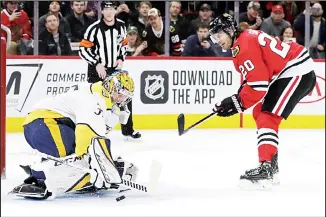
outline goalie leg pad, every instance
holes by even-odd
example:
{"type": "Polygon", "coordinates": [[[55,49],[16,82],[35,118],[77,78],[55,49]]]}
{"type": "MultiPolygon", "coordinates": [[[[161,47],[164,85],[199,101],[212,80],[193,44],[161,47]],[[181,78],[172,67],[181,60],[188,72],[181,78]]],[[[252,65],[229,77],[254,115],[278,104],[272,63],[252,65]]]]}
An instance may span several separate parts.
{"type": "Polygon", "coordinates": [[[107,183],[110,184],[120,184],[122,181],[119,173],[116,167],[111,154],[110,147],[110,140],[106,138],[100,137],[96,137],[94,138],[93,138],[90,145],[88,149],[88,153],[90,157],[90,164],[92,168],[96,170],[99,175],[98,179],[99,178],[103,180],[107,183]]]}
{"type": "MultiPolygon", "coordinates": [[[[83,157],[78,157],[75,155],[71,155],[60,159],[70,165],[63,164],[50,160],[43,160],[40,162],[36,162],[29,166],[20,166],[31,176],[23,182],[26,184],[37,184],[42,183],[48,192],[51,192],[53,196],[55,196],[70,192],[73,192],[93,186],[90,182],[90,176],[92,175],[84,171],[75,167],[78,167],[87,169],[89,168],[88,159],[83,157]],[[40,180],[39,177],[35,177],[34,175],[36,172],[45,174],[46,180],[40,180]]],[[[28,194],[29,189],[34,187],[30,185],[22,185],[17,187],[16,192],[20,192],[21,195],[16,195],[21,197],[22,193],[28,194]]],[[[41,195],[36,195],[36,197],[43,196],[41,195]]]]}

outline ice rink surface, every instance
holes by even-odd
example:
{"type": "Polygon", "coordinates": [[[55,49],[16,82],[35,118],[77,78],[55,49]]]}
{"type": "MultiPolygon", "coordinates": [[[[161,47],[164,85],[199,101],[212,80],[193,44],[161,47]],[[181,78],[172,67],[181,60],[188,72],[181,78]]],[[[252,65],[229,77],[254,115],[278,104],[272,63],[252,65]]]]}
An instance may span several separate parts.
{"type": "Polygon", "coordinates": [[[239,177],[245,170],[253,168],[257,165],[257,158],[256,133],[254,129],[243,129],[239,130],[229,129],[217,129],[215,130],[194,130],[180,137],[177,134],[177,130],[165,131],[142,131],[143,138],[141,142],[125,142],[119,131],[113,131],[112,136],[112,153],[114,157],[118,155],[136,164],[140,168],[138,181],[145,184],[149,178],[149,168],[153,159],[161,162],[162,170],[158,191],[152,195],[136,192],[126,192],[126,199],[118,202],[114,199],[118,196],[109,192],[89,195],[69,195],[46,201],[34,201],[11,197],[6,194],[26,178],[26,174],[17,165],[27,163],[34,157],[22,134],[7,134],[7,179],[1,181],[1,216],[172,216],[182,215],[188,216],[325,216],[325,130],[281,130],[279,134],[280,141],[279,148],[279,160],[281,185],[265,191],[259,190],[252,191],[239,189],[238,185],[239,177]]]}

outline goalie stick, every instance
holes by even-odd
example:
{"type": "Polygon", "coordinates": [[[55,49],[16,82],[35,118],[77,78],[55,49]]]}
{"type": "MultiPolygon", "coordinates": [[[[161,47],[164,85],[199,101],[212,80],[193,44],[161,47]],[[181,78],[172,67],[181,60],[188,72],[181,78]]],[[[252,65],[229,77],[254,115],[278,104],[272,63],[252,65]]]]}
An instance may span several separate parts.
{"type": "Polygon", "coordinates": [[[179,114],[178,118],[177,119],[178,128],[179,136],[180,136],[186,133],[191,129],[199,125],[210,118],[216,114],[214,111],[213,113],[212,113],[201,119],[186,129],[184,129],[185,125],[185,117],[183,113],[179,114]]]}
{"type": "MultiPolygon", "coordinates": [[[[126,185],[124,186],[130,187],[139,191],[145,192],[148,193],[154,193],[156,189],[158,184],[158,180],[161,172],[161,166],[159,162],[155,161],[153,161],[151,165],[150,172],[150,176],[149,185],[147,186],[139,184],[138,183],[123,179],[121,184],[126,185]]],[[[83,171],[92,175],[96,175],[94,170],[73,165],[69,164],[68,158],[69,159],[71,159],[71,155],[65,158],[58,158],[44,153],[38,152],[40,151],[35,150],[36,154],[43,158],[54,161],[58,163],[66,165],[83,171]]]]}

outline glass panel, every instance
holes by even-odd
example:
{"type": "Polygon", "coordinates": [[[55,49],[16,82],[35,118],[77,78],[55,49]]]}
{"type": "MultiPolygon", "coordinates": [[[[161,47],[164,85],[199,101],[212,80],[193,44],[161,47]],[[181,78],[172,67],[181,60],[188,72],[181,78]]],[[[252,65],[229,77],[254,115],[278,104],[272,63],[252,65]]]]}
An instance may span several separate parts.
{"type": "MultiPolygon", "coordinates": [[[[288,21],[292,26],[293,37],[283,36],[284,26],[276,28],[271,27],[263,30],[272,35],[282,38],[290,38],[307,47],[311,50],[315,50],[315,54],[323,53],[324,46],[324,42],[320,41],[321,37],[317,40],[313,35],[314,26],[310,26],[310,20],[312,16],[305,18],[302,12],[305,10],[306,2],[300,1],[263,1],[253,4],[248,1],[238,1],[235,5],[235,1],[210,1],[206,2],[200,1],[172,1],[166,4],[166,1],[154,1],[150,2],[130,1],[120,1],[118,17],[126,22],[127,26],[135,26],[137,31],[131,30],[130,35],[129,49],[130,55],[136,53],[136,55],[163,55],[167,54],[177,56],[181,54],[186,44],[186,39],[191,35],[197,34],[197,25],[201,19],[205,20],[204,23],[208,24],[210,19],[206,17],[215,17],[225,12],[229,13],[236,16],[237,10],[236,8],[239,4],[239,23],[241,27],[246,27],[258,29],[262,28],[263,21],[266,23],[271,16],[273,7],[277,4],[281,4],[284,14],[284,20],[288,21]],[[147,15],[143,18],[151,7],[157,8],[160,12],[166,32],[154,31],[149,27],[146,32],[144,23],[148,23],[147,15]],[[155,34],[160,36],[164,34],[163,40],[155,39],[155,34]],[[210,6],[204,6],[202,11],[201,8],[204,3],[210,6]],[[167,18],[165,14],[171,14],[167,18]],[[137,36],[132,33],[138,32],[137,36]],[[258,19],[255,14],[259,14],[258,19]],[[306,27],[310,31],[305,31],[306,27]],[[145,41],[150,43],[141,43],[145,41]],[[313,45],[313,49],[309,48],[313,45]]],[[[12,8],[21,10],[27,16],[28,28],[19,27],[22,31],[12,31],[12,44],[14,44],[10,50],[11,54],[26,55],[35,54],[39,52],[43,55],[58,55],[58,46],[53,46],[58,37],[51,38],[52,44],[46,37],[46,15],[51,12],[58,16],[59,31],[63,33],[63,37],[67,39],[71,48],[71,52],[66,49],[64,45],[59,50],[60,55],[77,55],[79,44],[87,27],[93,22],[101,17],[101,13],[98,12],[100,8],[100,1],[67,1],[21,1],[12,8]]],[[[49,28],[55,29],[56,23],[49,20],[49,28]]],[[[326,7],[326,2],[319,1],[323,9],[326,7]]],[[[2,1],[1,7],[7,10],[7,5],[2,1]]],[[[313,2],[306,5],[313,6],[313,2]]],[[[322,13],[322,17],[325,17],[325,13],[322,13]]],[[[153,25],[155,25],[155,19],[153,19],[153,25]]]]}

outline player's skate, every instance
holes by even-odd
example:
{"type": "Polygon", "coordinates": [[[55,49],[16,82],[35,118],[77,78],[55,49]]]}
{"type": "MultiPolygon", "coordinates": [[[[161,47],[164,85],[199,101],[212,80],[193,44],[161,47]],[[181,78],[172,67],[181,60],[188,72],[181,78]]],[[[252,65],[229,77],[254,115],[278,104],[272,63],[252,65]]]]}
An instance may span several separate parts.
{"type": "Polygon", "coordinates": [[[126,141],[139,141],[141,137],[141,134],[138,132],[135,131],[129,134],[125,135],[124,136],[126,141]]]}
{"type": "Polygon", "coordinates": [[[24,183],[14,188],[9,194],[30,199],[38,199],[40,200],[49,198],[52,194],[53,193],[49,192],[44,182],[36,179],[35,177],[31,176],[24,180],[24,183]]]}
{"type": "MultiPolygon", "coordinates": [[[[275,152],[277,153],[273,156],[271,164],[273,177],[273,182],[272,180],[273,185],[277,185],[280,184],[279,175],[278,158],[278,152],[275,152]]],[[[250,173],[251,170],[248,170],[244,173],[246,174],[250,173]]]]}
{"type": "Polygon", "coordinates": [[[266,189],[271,188],[271,186],[273,182],[273,171],[272,167],[271,162],[264,161],[256,168],[246,171],[245,174],[240,176],[240,187],[244,188],[261,189],[266,189]]]}

